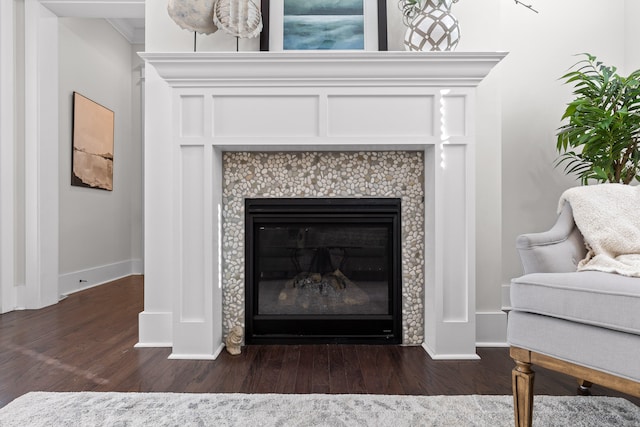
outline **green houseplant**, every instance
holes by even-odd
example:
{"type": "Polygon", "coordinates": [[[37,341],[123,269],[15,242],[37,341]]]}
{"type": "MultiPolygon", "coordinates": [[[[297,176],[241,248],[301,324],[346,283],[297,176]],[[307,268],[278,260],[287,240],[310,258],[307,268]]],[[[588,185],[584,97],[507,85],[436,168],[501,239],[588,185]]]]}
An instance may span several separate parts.
{"type": "Polygon", "coordinates": [[[585,186],[590,179],[596,182],[629,183],[640,177],[640,70],[636,70],[627,77],[622,77],[616,73],[616,68],[605,65],[590,54],[585,54],[586,58],[574,65],[571,71],[562,77],[566,84],[573,84],[575,100],[569,103],[562,118],[569,121],[558,129],[557,140],[557,150],[561,154],[555,165],[563,164],[566,173],[575,173],[585,186]]]}

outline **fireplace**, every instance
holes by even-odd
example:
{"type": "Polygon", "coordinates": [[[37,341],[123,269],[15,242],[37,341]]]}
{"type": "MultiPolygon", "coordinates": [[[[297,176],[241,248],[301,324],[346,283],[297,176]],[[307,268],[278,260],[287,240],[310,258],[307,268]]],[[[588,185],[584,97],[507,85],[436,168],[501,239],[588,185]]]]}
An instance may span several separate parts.
{"type": "MultiPolygon", "coordinates": [[[[145,61],[145,123],[154,125],[145,127],[145,305],[139,319],[139,346],[172,346],[171,358],[215,359],[224,346],[224,339],[231,327],[245,324],[245,198],[402,198],[402,345],[422,345],[433,358],[475,359],[476,330],[475,251],[476,242],[475,151],[476,142],[475,87],[506,54],[492,52],[150,52],[141,54],[145,61]],[[419,154],[422,173],[413,174],[404,172],[406,153],[419,154]],[[236,158],[225,171],[225,158],[236,158]],[[275,170],[268,162],[279,159],[275,170]]],[[[357,274],[347,279],[358,284],[357,274]]]]}
{"type": "Polygon", "coordinates": [[[271,199],[245,199],[246,250],[245,319],[246,343],[296,343],[319,342],[401,343],[400,199],[360,198],[323,198],[319,199],[297,198],[275,198],[271,199]]]}

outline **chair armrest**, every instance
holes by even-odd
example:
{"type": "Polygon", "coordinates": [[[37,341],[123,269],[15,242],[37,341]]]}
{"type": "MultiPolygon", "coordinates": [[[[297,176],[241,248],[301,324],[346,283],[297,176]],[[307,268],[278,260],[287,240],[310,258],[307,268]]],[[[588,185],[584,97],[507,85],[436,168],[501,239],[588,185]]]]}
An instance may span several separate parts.
{"type": "Polygon", "coordinates": [[[523,266],[524,274],[555,272],[574,272],[577,268],[577,263],[585,257],[586,253],[583,237],[574,223],[571,206],[566,202],[553,227],[546,232],[525,234],[518,236],[516,244],[523,266]]]}

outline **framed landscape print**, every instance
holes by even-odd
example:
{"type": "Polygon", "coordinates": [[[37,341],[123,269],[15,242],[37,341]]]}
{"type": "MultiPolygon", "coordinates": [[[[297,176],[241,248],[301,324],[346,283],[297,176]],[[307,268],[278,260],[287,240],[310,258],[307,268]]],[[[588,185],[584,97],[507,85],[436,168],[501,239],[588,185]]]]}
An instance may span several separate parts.
{"type": "Polygon", "coordinates": [[[295,51],[318,50],[369,51],[387,50],[386,0],[262,0],[263,30],[261,34],[260,47],[261,51],[295,51]]]}
{"type": "Polygon", "coordinates": [[[72,167],[71,184],[75,186],[88,187],[113,191],[114,112],[74,91],[73,93],[72,167]]]}

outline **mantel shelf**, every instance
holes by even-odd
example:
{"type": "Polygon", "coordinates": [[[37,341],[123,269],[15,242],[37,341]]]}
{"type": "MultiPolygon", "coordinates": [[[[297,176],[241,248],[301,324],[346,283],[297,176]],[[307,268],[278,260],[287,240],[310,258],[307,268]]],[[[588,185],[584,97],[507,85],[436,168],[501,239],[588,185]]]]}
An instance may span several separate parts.
{"type": "Polygon", "coordinates": [[[191,52],[169,53],[144,52],[139,55],[155,68],[159,75],[172,87],[267,86],[432,86],[475,87],[507,53],[503,52],[324,52],[191,52]]]}

